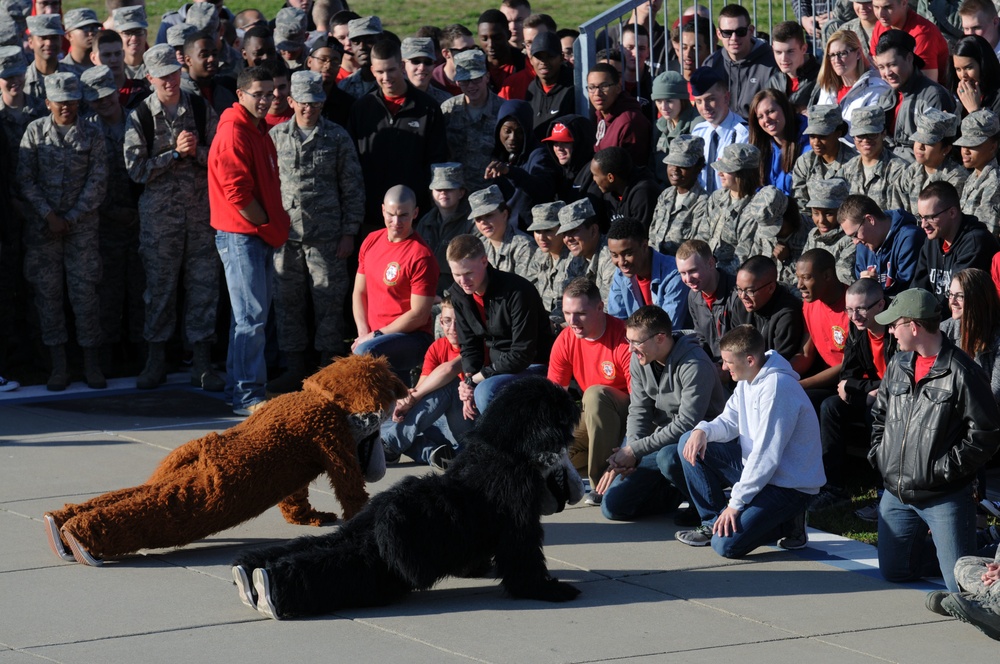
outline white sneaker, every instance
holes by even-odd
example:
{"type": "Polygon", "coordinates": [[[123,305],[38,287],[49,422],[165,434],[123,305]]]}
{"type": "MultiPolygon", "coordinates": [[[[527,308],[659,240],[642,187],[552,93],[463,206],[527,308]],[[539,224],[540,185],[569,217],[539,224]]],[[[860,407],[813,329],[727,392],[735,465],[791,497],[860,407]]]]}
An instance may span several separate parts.
{"type": "Polygon", "coordinates": [[[20,383],[16,381],[6,379],[0,375],[0,392],[6,392],[15,390],[20,387],[20,383]]]}

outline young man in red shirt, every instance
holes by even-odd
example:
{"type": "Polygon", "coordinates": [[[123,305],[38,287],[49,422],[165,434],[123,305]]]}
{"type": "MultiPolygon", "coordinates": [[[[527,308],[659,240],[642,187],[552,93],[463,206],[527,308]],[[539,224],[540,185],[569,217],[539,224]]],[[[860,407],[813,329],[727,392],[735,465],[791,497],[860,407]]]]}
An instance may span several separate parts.
{"type": "Polygon", "coordinates": [[[359,335],[351,347],[355,354],[367,353],[387,357],[396,373],[409,384],[409,371],[420,364],[433,338],[432,310],[440,270],[432,251],[412,228],[418,211],[414,192],[403,184],[388,189],[383,199],[382,212],[386,228],[370,233],[362,244],[358,260],[358,270],[352,297],[353,313],[359,335]]]}
{"type": "Polygon", "coordinates": [[[949,47],[939,28],[910,8],[907,0],[872,0],[872,6],[878,20],[871,34],[870,55],[874,57],[876,53],[876,47],[882,34],[894,29],[904,31],[912,36],[916,43],[913,53],[925,62],[923,74],[936,83],[944,81],[948,70],[949,47]]]}
{"type": "Polygon", "coordinates": [[[832,254],[824,249],[818,248],[804,252],[795,265],[798,287],[803,299],[803,318],[805,323],[806,335],[802,349],[791,361],[793,368],[803,377],[799,381],[818,410],[821,401],[834,394],[838,382],[848,335],[849,321],[845,309],[845,287],[836,276],[836,262],[832,254]]]}
{"type": "MultiPolygon", "coordinates": [[[[582,476],[589,477],[591,487],[596,487],[607,467],[607,459],[624,438],[629,403],[630,351],[626,338],[624,322],[606,313],[599,289],[593,280],[585,276],[572,280],[563,291],[562,306],[566,324],[553,345],[549,360],[548,379],[566,388],[575,379],[583,393],[581,419],[574,436],[575,442],[569,451],[571,460],[582,476]]],[[[587,504],[600,504],[593,491],[588,495],[587,504]]]]}
{"type": "Polygon", "coordinates": [[[263,120],[272,101],[274,88],[271,71],[264,67],[250,67],[241,72],[237,81],[238,102],[222,114],[208,157],[208,188],[212,227],[216,229],[216,245],[223,264],[232,307],[232,320],[227,361],[226,395],[231,395],[235,415],[250,415],[264,402],[267,371],[264,350],[266,338],[265,328],[271,301],[274,276],[273,253],[288,239],[290,220],[282,205],[276,151],[263,120]]]}

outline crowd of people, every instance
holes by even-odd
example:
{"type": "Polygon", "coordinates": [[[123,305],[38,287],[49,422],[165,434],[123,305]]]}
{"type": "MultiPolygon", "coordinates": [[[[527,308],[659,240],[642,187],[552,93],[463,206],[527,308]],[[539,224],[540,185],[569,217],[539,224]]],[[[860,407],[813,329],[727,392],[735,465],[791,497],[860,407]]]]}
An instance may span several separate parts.
{"type": "Polygon", "coordinates": [[[108,0],[108,13],[12,0],[0,17],[0,155],[3,178],[0,314],[8,350],[46,349],[49,391],[66,389],[78,354],[87,386],[100,390],[122,352],[140,359],[136,388],[161,386],[177,354],[190,361],[192,385],[225,395],[237,415],[251,415],[273,394],[296,390],[315,367],[349,353],[383,355],[411,388],[382,427],[384,451],[442,468],[461,451],[462,436],[503,387],[534,373],[581,393],[582,415],[569,452],[590,488],[586,501],[612,520],[675,511],[679,541],[737,558],[766,543],[792,550],[806,545],[805,514],[848,502],[848,449],[861,448],[884,481],[877,507],[879,568],[893,582],[941,574],[948,589],[927,597],[928,609],[967,620],[1000,639],[999,560],[968,556],[996,549],[996,530],[976,531],[977,506],[1000,513],[986,497],[983,468],[1000,446],[1000,166],[1000,18],[992,0],[966,0],[925,16],[903,0],[842,0],[758,34],[745,7],[730,3],[715,17],[696,5],[669,26],[659,26],[660,0],[639,7],[623,26],[599,34],[596,63],[580,76],[591,107],[581,115],[575,105],[575,32],[518,0],[482,12],[475,26],[456,24],[400,35],[332,0],[290,0],[271,21],[255,8],[233,13],[219,2],[192,2],[164,16],[154,39],[142,4],[108,0]],[[225,376],[214,368],[225,348],[225,376]]]}

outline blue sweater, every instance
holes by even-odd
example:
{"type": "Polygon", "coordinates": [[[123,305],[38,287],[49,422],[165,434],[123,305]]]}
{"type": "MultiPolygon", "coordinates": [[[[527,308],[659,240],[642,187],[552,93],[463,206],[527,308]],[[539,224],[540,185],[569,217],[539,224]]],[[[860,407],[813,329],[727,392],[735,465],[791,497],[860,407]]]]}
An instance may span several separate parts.
{"type": "MultiPolygon", "coordinates": [[[[665,309],[676,331],[690,327],[687,305],[688,288],[682,281],[677,269],[675,258],[651,249],[652,253],[652,268],[650,290],[653,304],[665,309]]],[[[644,302],[641,290],[635,277],[628,278],[617,268],[614,274],[608,299],[607,313],[623,320],[643,306],[644,302]]]]}
{"type": "Polygon", "coordinates": [[[915,269],[926,235],[916,223],[914,216],[903,210],[885,211],[891,220],[890,230],[878,250],[874,252],[863,244],[857,244],[854,274],[856,280],[864,270],[871,270],[875,272],[887,295],[891,297],[909,288],[914,277],[915,269]]]}

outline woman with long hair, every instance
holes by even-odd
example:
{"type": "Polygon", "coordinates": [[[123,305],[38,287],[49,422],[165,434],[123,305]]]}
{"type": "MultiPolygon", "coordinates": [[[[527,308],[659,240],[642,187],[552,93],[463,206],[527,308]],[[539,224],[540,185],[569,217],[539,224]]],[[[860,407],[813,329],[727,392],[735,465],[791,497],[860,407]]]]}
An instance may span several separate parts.
{"type": "Polygon", "coordinates": [[[1000,362],[997,357],[1000,352],[1000,298],[990,276],[986,271],[976,268],[967,268],[953,275],[947,296],[952,318],[941,323],[941,332],[980,365],[989,374],[994,398],[1000,403],[1000,362]]]}
{"type": "Polygon", "coordinates": [[[849,30],[839,30],[831,35],[826,44],[823,59],[817,79],[818,94],[815,104],[832,104],[839,105],[842,111],[844,121],[850,125],[852,112],[856,109],[877,103],[882,98],[893,94],[891,87],[881,79],[872,67],[867,53],[868,47],[862,44],[857,34],[849,30]]]}
{"type": "Polygon", "coordinates": [[[960,102],[961,108],[961,117],[985,108],[1000,114],[1000,61],[987,40],[978,35],[968,35],[957,41],[950,63],[950,89],[960,102]]]}
{"type": "Polygon", "coordinates": [[[782,91],[766,88],[757,93],[754,97],[749,110],[749,143],[757,147],[761,154],[760,175],[762,184],[774,185],[787,196],[792,195],[792,174],[797,159],[805,151],[811,150],[808,137],[803,133],[807,123],[805,117],[795,113],[786,95],[782,91]]]}

